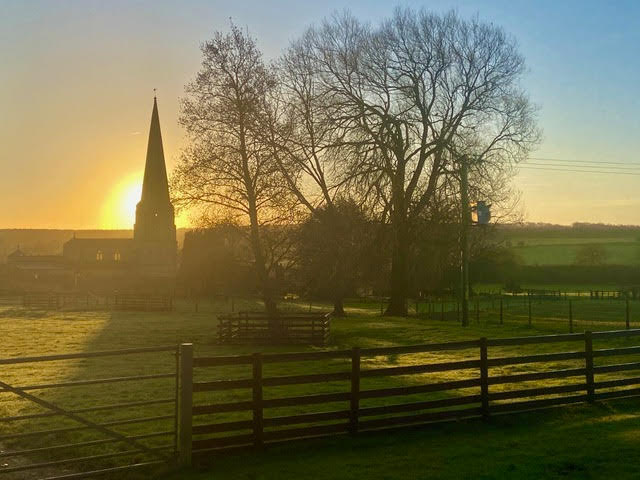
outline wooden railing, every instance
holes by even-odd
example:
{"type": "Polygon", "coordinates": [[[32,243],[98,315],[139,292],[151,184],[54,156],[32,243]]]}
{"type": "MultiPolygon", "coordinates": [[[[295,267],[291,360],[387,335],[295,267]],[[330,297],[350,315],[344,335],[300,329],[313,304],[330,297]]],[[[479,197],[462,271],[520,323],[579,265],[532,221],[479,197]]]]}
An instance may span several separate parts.
{"type": "Polygon", "coordinates": [[[309,344],[323,346],[327,344],[330,332],[331,315],[327,313],[283,313],[272,319],[268,318],[265,313],[251,312],[240,312],[234,315],[220,316],[218,320],[218,339],[220,343],[235,344],[309,344]]]}
{"type": "Polygon", "coordinates": [[[21,382],[25,375],[9,375],[9,369],[24,366],[32,371],[44,362],[114,358],[131,355],[173,353],[176,347],[154,347],[124,350],[0,359],[4,374],[0,380],[0,394],[17,397],[45,409],[32,412],[17,412],[0,418],[4,426],[36,419],[66,419],[68,423],[41,428],[7,428],[0,435],[0,459],[9,464],[0,473],[20,475],[30,470],[82,465],[83,472],[54,475],[49,478],[83,478],[103,460],[123,457],[135,460],[110,465],[99,471],[104,473],[171,464],[176,460],[185,467],[196,456],[312,437],[363,432],[456,419],[481,417],[553,406],[640,395],[640,377],[632,373],[640,370],[640,342],[619,343],[640,336],[640,329],[603,332],[473,340],[421,345],[199,357],[194,357],[192,344],[180,344],[175,369],[102,378],[54,379],[47,382],[21,382]],[[128,384],[137,385],[134,390],[120,389],[126,398],[104,404],[75,404],[70,399],[86,400],[80,388],[128,384]],[[138,385],[162,380],[173,394],[150,396],[138,385]],[[81,456],[74,453],[81,447],[94,446],[103,449],[109,444],[120,444],[125,448],[81,456]],[[77,391],[66,398],[64,408],[50,395],[39,395],[33,391],[77,391]],[[137,414],[118,419],[94,417],[102,412],[129,411],[134,408],[137,414]],[[124,434],[116,426],[148,423],[149,429],[124,434]],[[167,410],[141,414],[141,408],[166,405],[167,410]],[[102,437],[90,440],[76,433],[93,431],[102,437]],[[157,437],[174,439],[172,443],[143,443],[157,437]],[[63,441],[34,445],[32,439],[63,441]],[[536,347],[532,352],[522,352],[525,345],[536,347]],[[142,392],[140,399],[131,398],[131,392],[142,392]],[[161,428],[159,422],[171,423],[172,428],[161,428]],[[449,355],[445,362],[436,358],[441,354],[449,355]],[[410,363],[398,361],[412,355],[410,363]],[[517,353],[504,352],[513,346],[517,353]],[[9,379],[19,379],[20,386],[9,379]]]}
{"type": "Polygon", "coordinates": [[[93,294],[65,293],[53,293],[43,292],[41,293],[29,293],[21,296],[5,297],[6,301],[0,300],[0,305],[22,304],[23,307],[44,310],[63,310],[67,309],[92,310],[120,310],[143,311],[173,311],[173,299],[172,295],[160,294],[125,293],[101,296],[93,294]]]}
{"type": "Polygon", "coordinates": [[[113,309],[118,310],[129,310],[152,311],[169,311],[173,310],[173,299],[170,295],[154,294],[117,294],[114,298],[113,309]]]}
{"type": "Polygon", "coordinates": [[[186,422],[192,443],[186,446],[194,455],[297,439],[378,429],[462,418],[482,417],[509,412],[640,394],[640,377],[597,379],[602,374],[640,370],[640,361],[594,366],[594,360],[610,356],[640,355],[640,346],[593,349],[594,340],[634,337],[640,335],[640,329],[605,332],[475,340],[423,345],[292,353],[277,353],[193,358],[188,361],[199,376],[214,369],[233,368],[235,373],[244,366],[251,375],[193,382],[193,377],[186,379],[191,393],[183,397],[182,417],[186,422]],[[431,354],[445,351],[460,351],[464,353],[462,360],[372,368],[361,367],[377,357],[411,354],[431,354]],[[508,356],[489,356],[492,347],[500,347],[548,344],[579,344],[578,348],[555,352],[508,356]],[[306,362],[313,373],[267,377],[264,372],[265,365],[278,364],[283,367],[294,362],[306,362]],[[412,376],[445,371],[450,380],[426,383],[424,378],[417,379],[412,376]],[[535,371],[503,371],[506,367],[527,364],[545,368],[535,371]],[[362,382],[388,376],[388,383],[372,388],[362,388],[362,382]],[[242,392],[247,392],[242,400],[216,402],[212,395],[240,396],[242,392]],[[322,371],[327,361],[342,362],[342,371],[322,371]],[[332,404],[313,412],[302,412],[302,406],[332,404]],[[311,385],[317,393],[300,394],[299,385],[311,385]],[[333,386],[339,391],[324,392],[319,389],[322,384],[333,386]],[[578,362],[571,368],[558,368],[558,362],[578,362]],[[278,396],[265,395],[272,387],[277,387],[278,396]],[[286,395],[286,388],[296,386],[298,392],[286,395]],[[201,400],[203,392],[209,392],[206,403],[201,400]],[[394,384],[393,379],[403,375],[402,382],[394,384]],[[522,382],[538,382],[534,385],[521,386],[522,382]],[[395,399],[390,403],[381,404],[383,399],[395,399]],[[380,404],[361,405],[373,401],[380,404]],[[269,414],[278,408],[278,414],[269,414]]]}

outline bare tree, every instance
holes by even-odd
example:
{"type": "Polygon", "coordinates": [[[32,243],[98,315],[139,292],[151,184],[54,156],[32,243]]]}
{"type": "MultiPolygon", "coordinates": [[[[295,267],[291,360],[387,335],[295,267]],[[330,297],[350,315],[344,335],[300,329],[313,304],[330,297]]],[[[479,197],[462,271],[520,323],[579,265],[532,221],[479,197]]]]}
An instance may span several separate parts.
{"type": "Polygon", "coordinates": [[[524,69],[524,62],[513,41],[501,29],[477,20],[462,20],[454,13],[440,15],[407,9],[397,9],[391,18],[374,27],[363,23],[348,14],[337,15],[310,29],[294,45],[314,77],[314,94],[323,99],[325,117],[331,120],[333,146],[339,146],[342,154],[334,157],[342,176],[366,195],[375,197],[381,218],[390,222],[392,233],[391,298],[386,315],[407,315],[408,263],[412,225],[418,216],[438,198],[438,190],[455,170],[461,155],[472,155],[476,162],[498,172],[526,154],[538,137],[533,109],[518,83],[524,69]]]}
{"type": "Polygon", "coordinates": [[[364,232],[361,220],[366,217],[360,206],[351,202],[345,188],[345,183],[336,169],[338,155],[345,155],[335,137],[336,131],[327,115],[327,107],[320,89],[316,89],[317,80],[314,70],[301,46],[294,45],[283,54],[276,65],[278,88],[273,90],[269,98],[270,115],[262,130],[266,141],[272,148],[272,153],[287,188],[307,214],[296,237],[298,241],[298,262],[307,276],[307,285],[313,293],[330,297],[334,305],[333,315],[345,316],[343,301],[346,294],[354,291],[354,282],[360,271],[356,264],[360,251],[365,251],[365,246],[353,244],[353,238],[356,232],[364,232]]]}
{"type": "Polygon", "coordinates": [[[276,298],[272,279],[277,253],[273,242],[266,242],[265,225],[290,223],[290,198],[281,178],[270,147],[264,143],[263,129],[270,119],[266,100],[275,85],[275,79],[265,64],[253,38],[232,24],[230,33],[216,33],[213,38],[202,46],[203,59],[202,66],[195,79],[186,88],[186,96],[183,100],[180,121],[190,137],[191,143],[185,150],[174,175],[174,192],[180,205],[203,208],[208,218],[221,218],[248,226],[250,244],[258,280],[267,313],[272,317],[276,315],[276,298]]]}

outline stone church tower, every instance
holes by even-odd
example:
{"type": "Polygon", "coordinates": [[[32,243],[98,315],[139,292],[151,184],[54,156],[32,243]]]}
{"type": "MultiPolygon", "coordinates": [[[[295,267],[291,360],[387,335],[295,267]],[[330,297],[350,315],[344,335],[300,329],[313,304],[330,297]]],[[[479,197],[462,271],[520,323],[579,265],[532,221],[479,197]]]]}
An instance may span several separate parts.
{"type": "Polygon", "coordinates": [[[157,101],[154,96],[154,101],[148,143],[141,199],[136,208],[136,219],[134,227],[134,240],[138,257],[137,262],[147,274],[168,275],[174,275],[176,268],[176,254],[177,250],[176,231],[173,206],[170,200],[167,176],[158,111],[157,101]]]}
{"type": "Polygon", "coordinates": [[[111,293],[115,291],[132,293],[172,291],[175,287],[177,252],[176,231],[173,206],[170,200],[157,103],[154,97],[141,198],[136,208],[136,219],[134,227],[134,238],[97,238],[93,237],[77,238],[75,234],[63,246],[62,256],[25,255],[19,248],[8,259],[12,276],[22,288],[50,290],[62,288],[72,290],[111,293]]]}

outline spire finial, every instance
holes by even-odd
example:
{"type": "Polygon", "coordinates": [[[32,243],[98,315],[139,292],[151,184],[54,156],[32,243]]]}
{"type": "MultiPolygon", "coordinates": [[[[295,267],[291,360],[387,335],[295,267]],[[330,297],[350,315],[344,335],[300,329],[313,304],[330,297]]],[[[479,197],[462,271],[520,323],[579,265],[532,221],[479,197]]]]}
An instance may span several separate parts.
{"type": "Polygon", "coordinates": [[[154,100],[158,99],[156,98],[157,94],[157,88],[153,88],[154,96],[154,100]]]}

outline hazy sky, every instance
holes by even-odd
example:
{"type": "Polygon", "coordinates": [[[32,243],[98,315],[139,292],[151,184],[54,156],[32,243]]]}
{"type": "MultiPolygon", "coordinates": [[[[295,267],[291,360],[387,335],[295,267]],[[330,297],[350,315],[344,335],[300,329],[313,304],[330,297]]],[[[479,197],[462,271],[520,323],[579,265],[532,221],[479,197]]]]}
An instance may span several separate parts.
{"type": "MultiPolygon", "coordinates": [[[[184,86],[200,67],[199,45],[216,30],[228,28],[230,18],[256,36],[267,58],[272,58],[308,25],[335,11],[347,8],[361,18],[375,20],[389,14],[394,5],[388,1],[266,1],[262,0],[210,1],[0,1],[0,228],[23,227],[77,228],[128,227],[130,213],[118,213],[136,203],[136,185],[142,175],[154,87],[158,89],[160,116],[169,171],[177,160],[184,138],[177,123],[178,105],[184,86]]],[[[638,166],[640,141],[639,91],[640,81],[640,2],[632,1],[436,1],[395,3],[444,11],[455,7],[462,16],[476,15],[502,26],[516,37],[530,69],[523,82],[533,101],[540,106],[540,125],[544,131],[544,141],[532,156],[596,162],[625,162],[638,166]]],[[[543,171],[523,168],[517,178],[527,220],[561,223],[584,221],[640,224],[640,176],[543,171]]]]}

